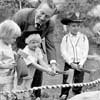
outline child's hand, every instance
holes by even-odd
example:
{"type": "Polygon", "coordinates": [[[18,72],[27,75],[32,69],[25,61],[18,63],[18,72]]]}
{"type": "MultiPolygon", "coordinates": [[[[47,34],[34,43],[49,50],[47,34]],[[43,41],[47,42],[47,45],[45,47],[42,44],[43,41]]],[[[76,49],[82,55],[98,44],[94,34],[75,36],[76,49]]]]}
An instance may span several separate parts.
{"type": "Polygon", "coordinates": [[[51,64],[51,66],[52,70],[56,73],[57,71],[61,71],[60,70],[56,64],[51,64]]]}
{"type": "Polygon", "coordinates": [[[53,70],[51,69],[53,68],[48,68],[48,72],[47,73],[52,76],[55,76],[56,74],[57,73],[53,70]]]}
{"type": "Polygon", "coordinates": [[[73,69],[79,70],[79,68],[77,64],[73,63],[71,63],[72,70],[73,69]]]}
{"type": "Polygon", "coordinates": [[[27,54],[20,49],[19,49],[17,53],[24,58],[27,58],[28,56],[28,54],[27,54]]]}
{"type": "Polygon", "coordinates": [[[8,63],[10,64],[5,64],[6,68],[8,69],[12,69],[16,66],[18,65],[15,63],[8,63]]]}

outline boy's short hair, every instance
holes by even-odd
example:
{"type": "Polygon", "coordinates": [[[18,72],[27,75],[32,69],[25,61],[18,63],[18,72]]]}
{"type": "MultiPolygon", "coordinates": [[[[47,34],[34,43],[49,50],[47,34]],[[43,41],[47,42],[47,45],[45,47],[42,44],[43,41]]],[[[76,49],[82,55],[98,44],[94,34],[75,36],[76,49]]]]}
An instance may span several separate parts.
{"type": "Polygon", "coordinates": [[[28,44],[32,41],[38,41],[40,44],[42,41],[42,40],[39,34],[31,34],[33,35],[29,35],[25,40],[25,43],[28,44]]]}
{"type": "Polygon", "coordinates": [[[5,38],[9,37],[13,34],[15,34],[19,36],[21,35],[21,31],[20,27],[12,20],[8,19],[4,21],[0,24],[0,38],[5,38]]]}

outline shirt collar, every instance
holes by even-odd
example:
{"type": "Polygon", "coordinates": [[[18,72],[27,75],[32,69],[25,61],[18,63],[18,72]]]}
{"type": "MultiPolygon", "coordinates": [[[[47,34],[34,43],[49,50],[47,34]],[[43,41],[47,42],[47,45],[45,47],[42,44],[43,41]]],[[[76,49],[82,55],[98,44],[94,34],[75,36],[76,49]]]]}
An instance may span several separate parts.
{"type": "MultiPolygon", "coordinates": [[[[74,37],[79,37],[80,36],[80,32],[77,32],[77,35],[74,37]]],[[[69,36],[72,37],[73,37],[75,36],[70,33],[72,32],[69,32],[69,36]]]]}

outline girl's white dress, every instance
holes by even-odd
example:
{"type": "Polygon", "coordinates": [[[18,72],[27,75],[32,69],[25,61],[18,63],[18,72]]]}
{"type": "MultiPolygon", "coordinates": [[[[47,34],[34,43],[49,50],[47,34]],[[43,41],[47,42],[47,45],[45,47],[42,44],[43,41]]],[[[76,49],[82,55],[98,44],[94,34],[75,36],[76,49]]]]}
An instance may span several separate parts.
{"type": "MultiPolygon", "coordinates": [[[[35,62],[36,63],[38,63],[38,60],[43,58],[43,56],[42,52],[40,48],[36,48],[36,50],[34,51],[30,50],[27,45],[23,50],[23,52],[27,54],[29,56],[26,58],[24,58],[24,60],[26,63],[28,70],[28,76],[23,78],[23,83],[19,86],[17,86],[17,89],[20,90],[29,90],[31,87],[31,85],[33,78],[35,70],[35,67],[31,65],[31,64],[35,62]]],[[[30,99],[30,93],[28,92],[24,92],[26,93],[22,93],[18,95],[17,96],[18,99],[22,99],[23,100],[23,98],[26,98],[27,100],[30,99]]]]}
{"type": "Polygon", "coordinates": [[[34,51],[30,50],[27,45],[23,50],[23,52],[27,54],[28,56],[29,57],[25,58],[24,59],[27,65],[28,69],[28,76],[24,78],[22,86],[23,89],[29,89],[31,86],[32,80],[34,75],[35,69],[35,67],[29,64],[35,63],[33,62],[38,63],[39,58],[40,59],[43,59],[43,55],[41,49],[40,48],[36,48],[36,50],[34,51]]]}
{"type": "MultiPolygon", "coordinates": [[[[14,69],[10,70],[12,69],[4,69],[0,68],[0,92],[5,91],[11,91],[13,88],[14,83],[13,85],[14,82],[14,69]]],[[[12,49],[11,45],[7,45],[2,42],[2,40],[0,40],[0,63],[1,67],[3,63],[4,64],[15,63],[14,56],[14,51],[12,49]]],[[[4,98],[1,94],[0,96],[0,100],[6,100],[5,97],[4,98]]]]}

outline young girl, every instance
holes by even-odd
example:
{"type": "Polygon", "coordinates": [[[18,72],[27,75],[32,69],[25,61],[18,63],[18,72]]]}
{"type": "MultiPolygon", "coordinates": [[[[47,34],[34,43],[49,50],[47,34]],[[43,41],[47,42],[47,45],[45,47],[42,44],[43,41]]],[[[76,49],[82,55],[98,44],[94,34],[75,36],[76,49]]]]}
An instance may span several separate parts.
{"type": "MultiPolygon", "coordinates": [[[[23,78],[23,82],[19,87],[18,85],[18,89],[29,90],[27,89],[31,88],[31,85],[33,78],[35,70],[36,69],[38,69],[42,71],[46,72],[51,75],[55,75],[56,74],[46,62],[44,61],[42,51],[40,48],[40,45],[42,41],[40,35],[38,34],[31,34],[33,35],[29,35],[25,40],[26,45],[27,44],[25,48],[23,50],[19,50],[18,52],[23,58],[26,63],[28,70],[28,76],[23,78]]],[[[30,94],[26,93],[24,96],[24,98],[27,98],[29,100],[30,96],[30,94]]],[[[37,79],[38,81],[38,76],[37,79]]]]}
{"type": "MultiPolygon", "coordinates": [[[[14,75],[14,71],[16,64],[15,60],[14,59],[14,53],[11,46],[13,42],[14,43],[15,42],[17,37],[21,35],[21,31],[19,27],[16,23],[11,20],[8,19],[6,20],[0,24],[0,92],[5,91],[11,91],[13,89],[14,75]]],[[[0,95],[0,100],[6,100],[6,97],[4,95],[0,95]]]]}
{"type": "Polygon", "coordinates": [[[25,61],[27,65],[28,69],[28,76],[24,78],[23,83],[22,85],[23,89],[27,89],[31,88],[31,85],[34,74],[35,69],[38,69],[42,71],[47,72],[47,73],[52,75],[55,74],[47,63],[43,60],[43,56],[42,52],[40,48],[41,40],[42,42],[40,35],[38,34],[34,34],[30,35],[26,38],[25,43],[27,44],[25,48],[24,47],[23,51],[19,51],[19,53],[23,56],[23,54],[21,54],[21,52],[26,53],[24,54],[28,56],[24,57],[26,56],[23,57],[25,61]]]}

